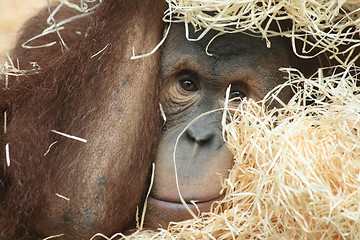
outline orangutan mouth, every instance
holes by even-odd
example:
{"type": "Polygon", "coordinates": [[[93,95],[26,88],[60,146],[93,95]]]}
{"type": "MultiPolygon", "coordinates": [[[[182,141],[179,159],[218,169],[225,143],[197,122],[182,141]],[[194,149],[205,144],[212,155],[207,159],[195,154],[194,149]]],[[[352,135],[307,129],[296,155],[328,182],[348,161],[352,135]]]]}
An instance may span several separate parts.
{"type": "MultiPolygon", "coordinates": [[[[167,216],[171,216],[171,221],[180,221],[188,219],[190,219],[192,216],[188,210],[186,208],[183,203],[179,202],[171,202],[158,199],[155,198],[151,196],[148,199],[148,203],[151,208],[156,210],[167,216]]],[[[199,201],[195,202],[196,206],[190,201],[186,201],[187,205],[196,216],[203,212],[209,212],[213,203],[221,200],[225,197],[223,195],[206,201],[199,201]]]]}

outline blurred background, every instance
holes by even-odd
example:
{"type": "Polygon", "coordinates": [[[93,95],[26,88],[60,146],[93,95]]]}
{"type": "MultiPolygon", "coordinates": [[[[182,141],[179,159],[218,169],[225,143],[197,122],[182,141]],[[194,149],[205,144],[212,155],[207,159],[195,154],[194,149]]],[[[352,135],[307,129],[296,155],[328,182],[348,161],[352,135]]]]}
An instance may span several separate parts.
{"type": "MultiPolygon", "coordinates": [[[[16,39],[16,35],[19,30],[24,22],[25,21],[43,7],[47,6],[47,0],[0,0],[0,57],[1,63],[4,58],[6,52],[10,50],[14,43],[16,39]]],[[[57,0],[50,0],[50,2],[54,2],[57,0]]]]}

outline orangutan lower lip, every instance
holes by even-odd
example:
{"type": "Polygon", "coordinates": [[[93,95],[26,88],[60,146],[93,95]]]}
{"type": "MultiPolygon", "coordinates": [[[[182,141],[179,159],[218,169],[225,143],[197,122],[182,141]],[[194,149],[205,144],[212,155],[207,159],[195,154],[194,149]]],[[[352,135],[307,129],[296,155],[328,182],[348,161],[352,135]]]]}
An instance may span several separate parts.
{"type": "MultiPolygon", "coordinates": [[[[171,212],[175,217],[177,214],[181,221],[187,218],[182,216],[188,216],[190,215],[184,205],[180,202],[170,202],[162,200],[160,200],[150,196],[148,200],[149,205],[153,208],[166,212],[171,212]]],[[[210,211],[211,206],[215,201],[219,201],[223,199],[224,196],[220,196],[211,200],[200,202],[195,202],[196,206],[192,203],[187,202],[188,206],[195,214],[199,214],[198,213],[197,207],[201,212],[205,212],[210,211]]],[[[176,219],[173,220],[176,221],[176,219]]]]}

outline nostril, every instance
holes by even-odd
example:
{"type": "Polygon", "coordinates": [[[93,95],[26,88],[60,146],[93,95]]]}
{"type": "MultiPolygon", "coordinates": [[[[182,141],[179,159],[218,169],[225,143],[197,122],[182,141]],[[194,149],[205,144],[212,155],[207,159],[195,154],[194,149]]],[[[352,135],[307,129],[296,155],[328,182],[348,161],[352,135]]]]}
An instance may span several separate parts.
{"type": "Polygon", "coordinates": [[[212,139],[215,134],[213,130],[212,129],[208,129],[196,127],[190,127],[186,132],[188,137],[193,141],[197,143],[204,143],[212,139]]]}

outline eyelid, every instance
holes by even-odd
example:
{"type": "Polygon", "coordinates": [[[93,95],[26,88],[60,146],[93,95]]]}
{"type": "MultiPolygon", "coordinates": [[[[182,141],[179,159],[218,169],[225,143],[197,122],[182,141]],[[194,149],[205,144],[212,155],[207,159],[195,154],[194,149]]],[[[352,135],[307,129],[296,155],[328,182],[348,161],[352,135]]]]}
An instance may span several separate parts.
{"type": "Polygon", "coordinates": [[[231,89],[236,89],[247,90],[248,86],[247,84],[242,81],[235,81],[230,84],[228,85],[231,85],[231,89]]]}
{"type": "Polygon", "coordinates": [[[177,78],[183,80],[183,79],[196,80],[198,79],[197,74],[192,70],[188,69],[184,69],[177,73],[177,78]]]}

